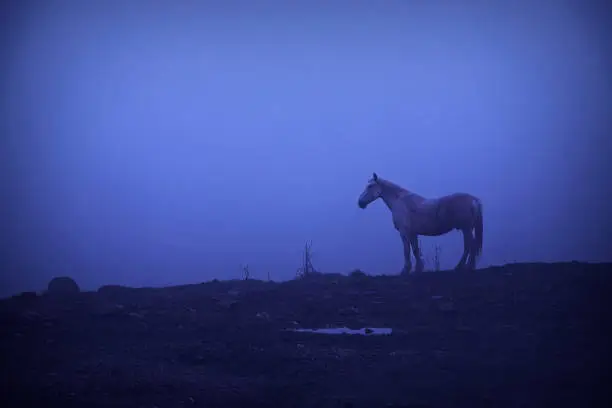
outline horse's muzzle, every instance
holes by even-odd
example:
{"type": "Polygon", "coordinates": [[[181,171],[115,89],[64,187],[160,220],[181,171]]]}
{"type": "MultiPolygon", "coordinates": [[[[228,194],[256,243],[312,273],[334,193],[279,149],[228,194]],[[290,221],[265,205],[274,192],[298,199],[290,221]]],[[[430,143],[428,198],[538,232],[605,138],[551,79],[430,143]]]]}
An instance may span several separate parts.
{"type": "Polygon", "coordinates": [[[366,208],[367,204],[365,202],[359,201],[358,200],[358,204],[359,208],[364,209],[366,208]]]}

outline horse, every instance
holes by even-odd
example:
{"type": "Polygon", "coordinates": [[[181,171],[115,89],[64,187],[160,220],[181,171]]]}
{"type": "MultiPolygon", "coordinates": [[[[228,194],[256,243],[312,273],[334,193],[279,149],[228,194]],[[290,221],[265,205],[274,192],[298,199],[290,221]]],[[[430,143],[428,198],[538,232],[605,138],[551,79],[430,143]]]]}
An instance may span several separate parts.
{"type": "Polygon", "coordinates": [[[399,233],[403,244],[404,264],[401,274],[409,274],[412,268],[411,257],[411,247],[416,260],[415,272],[422,272],[424,267],[419,246],[418,236],[439,236],[456,229],[463,233],[464,251],[454,270],[475,269],[477,258],[481,255],[483,242],[483,214],[481,200],[475,196],[467,193],[456,193],[436,198],[426,198],[384,179],[373,173],[373,177],[368,182],[364,190],[358,198],[358,206],[363,210],[371,203],[380,197],[391,212],[394,227],[399,233]]]}

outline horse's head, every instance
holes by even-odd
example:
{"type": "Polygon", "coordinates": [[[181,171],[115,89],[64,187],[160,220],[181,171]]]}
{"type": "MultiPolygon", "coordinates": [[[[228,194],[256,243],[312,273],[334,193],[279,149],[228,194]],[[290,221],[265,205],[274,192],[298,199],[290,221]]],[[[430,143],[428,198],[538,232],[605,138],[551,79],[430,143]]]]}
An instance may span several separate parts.
{"type": "Polygon", "coordinates": [[[379,179],[376,173],[373,173],[373,177],[369,180],[364,190],[359,197],[358,202],[358,206],[363,209],[366,209],[367,205],[379,198],[382,194],[382,186],[379,182],[379,179]]]}

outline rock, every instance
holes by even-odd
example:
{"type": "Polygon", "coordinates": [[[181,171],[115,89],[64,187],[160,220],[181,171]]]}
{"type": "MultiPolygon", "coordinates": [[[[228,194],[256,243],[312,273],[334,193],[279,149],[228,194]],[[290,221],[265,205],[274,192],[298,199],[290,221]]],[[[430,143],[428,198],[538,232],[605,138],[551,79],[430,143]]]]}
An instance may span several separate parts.
{"type": "Polygon", "coordinates": [[[101,294],[109,295],[123,293],[130,289],[126,287],[125,286],[113,284],[108,284],[110,285],[104,285],[98,288],[97,292],[101,294]]]}
{"type": "Polygon", "coordinates": [[[362,278],[367,277],[366,273],[359,269],[355,269],[350,273],[350,277],[353,278],[362,278]]]}
{"type": "Polygon", "coordinates": [[[62,296],[78,294],[80,291],[80,289],[76,282],[71,278],[66,276],[61,277],[56,277],[51,280],[48,285],[47,292],[48,294],[62,296]]]}
{"type": "Polygon", "coordinates": [[[20,294],[12,296],[14,297],[12,298],[24,300],[29,300],[36,299],[38,298],[38,294],[36,292],[32,291],[28,291],[24,292],[21,292],[20,294]]]}

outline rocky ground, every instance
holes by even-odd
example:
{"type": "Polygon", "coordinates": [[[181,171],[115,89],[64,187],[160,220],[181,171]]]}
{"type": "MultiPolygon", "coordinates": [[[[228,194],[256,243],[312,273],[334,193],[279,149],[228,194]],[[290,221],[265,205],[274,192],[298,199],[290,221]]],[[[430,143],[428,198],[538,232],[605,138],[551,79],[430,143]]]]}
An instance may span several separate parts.
{"type": "Polygon", "coordinates": [[[612,265],[564,264],[518,264],[469,272],[439,272],[408,276],[324,276],[281,283],[253,281],[226,281],[153,289],[135,289],[112,286],[71,296],[20,296],[0,301],[0,362],[3,373],[0,379],[0,406],[5,407],[268,407],[581,407],[610,406],[608,331],[611,323],[612,265]],[[392,335],[330,335],[294,332],[287,328],[315,328],[328,326],[367,327],[391,327],[392,335]]]}

